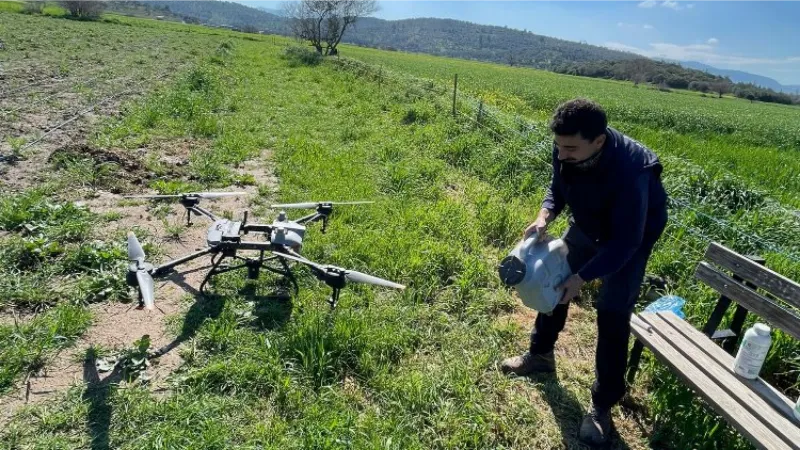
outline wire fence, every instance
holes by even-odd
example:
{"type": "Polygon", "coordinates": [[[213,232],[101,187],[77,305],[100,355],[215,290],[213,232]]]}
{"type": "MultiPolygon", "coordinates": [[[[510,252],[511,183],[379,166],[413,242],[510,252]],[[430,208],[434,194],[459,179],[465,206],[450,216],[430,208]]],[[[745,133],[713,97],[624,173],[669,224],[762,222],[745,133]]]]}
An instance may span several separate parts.
{"type": "MultiPolygon", "coordinates": [[[[552,167],[551,153],[552,149],[552,142],[542,126],[516,114],[512,115],[490,105],[468,93],[463,88],[459,90],[459,82],[456,74],[452,86],[443,86],[431,80],[407,76],[399,76],[382,68],[379,73],[380,83],[390,80],[405,86],[416,83],[416,87],[450,102],[453,116],[467,121],[479,127],[502,144],[511,144],[511,139],[516,139],[523,143],[524,147],[531,150],[531,161],[548,170],[552,167]]],[[[782,246],[770,241],[751,230],[747,230],[729,220],[705,212],[692,205],[690,201],[671,193],[669,194],[670,208],[676,211],[687,212],[708,220],[718,226],[733,232],[749,245],[760,251],[765,250],[785,258],[800,265],[800,255],[786,246],[782,246]]],[[[721,238],[679,219],[674,215],[670,215],[670,223],[687,232],[706,245],[721,238]]],[[[705,250],[695,247],[668,230],[664,233],[686,250],[697,256],[703,257],[705,250]]],[[[776,203],[772,208],[793,219],[800,219],[800,212],[790,210],[776,203]]],[[[424,96],[407,90],[408,95],[417,99],[424,99],[424,96]]]]}

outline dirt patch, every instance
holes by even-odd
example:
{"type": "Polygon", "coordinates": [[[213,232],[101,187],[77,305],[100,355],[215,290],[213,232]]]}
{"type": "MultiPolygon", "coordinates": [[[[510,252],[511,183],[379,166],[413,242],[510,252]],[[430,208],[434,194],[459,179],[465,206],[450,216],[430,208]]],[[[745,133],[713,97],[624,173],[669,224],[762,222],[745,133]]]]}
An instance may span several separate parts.
{"type": "Polygon", "coordinates": [[[97,148],[84,144],[72,144],[55,149],[46,160],[49,162],[54,163],[58,166],[64,158],[88,158],[93,160],[97,165],[110,162],[117,164],[125,173],[120,175],[126,176],[139,174],[140,176],[144,170],[143,164],[132,154],[118,150],[97,148]]]}
{"type": "MultiPolygon", "coordinates": [[[[555,348],[557,368],[557,376],[536,376],[521,381],[517,388],[523,390],[537,408],[552,411],[552,419],[547,419],[542,432],[552,434],[545,442],[561,439],[566,448],[587,448],[578,443],[577,436],[582,417],[591,402],[589,388],[594,378],[596,336],[596,313],[590,305],[582,301],[570,305],[566,326],[560,334],[555,348]]],[[[613,415],[617,434],[612,438],[611,449],[649,449],[648,438],[652,429],[637,406],[643,404],[643,390],[635,385],[620,407],[614,408],[613,415]]],[[[498,319],[504,323],[514,324],[520,327],[519,344],[520,349],[527,349],[530,335],[537,313],[517,300],[518,304],[512,313],[498,319]]]]}
{"type": "Polygon", "coordinates": [[[98,148],[83,144],[72,144],[55,149],[46,160],[57,169],[66,169],[72,161],[83,161],[88,171],[91,171],[93,176],[111,178],[103,183],[111,193],[117,193],[135,191],[140,191],[141,187],[157,177],[171,179],[179,179],[184,177],[183,163],[161,159],[161,169],[158,174],[148,169],[147,165],[140,155],[144,153],[122,149],[106,148],[98,148]]]}

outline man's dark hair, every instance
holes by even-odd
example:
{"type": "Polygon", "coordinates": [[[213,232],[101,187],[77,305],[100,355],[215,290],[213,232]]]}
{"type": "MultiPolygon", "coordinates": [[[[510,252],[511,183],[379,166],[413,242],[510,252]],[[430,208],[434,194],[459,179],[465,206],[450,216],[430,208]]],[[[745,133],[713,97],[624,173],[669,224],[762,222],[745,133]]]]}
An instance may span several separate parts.
{"type": "Polygon", "coordinates": [[[607,126],[607,117],[605,112],[600,105],[590,100],[581,98],[577,98],[566,102],[558,106],[550,122],[550,129],[554,134],[562,136],[570,136],[578,134],[584,139],[592,141],[606,132],[607,126]]]}

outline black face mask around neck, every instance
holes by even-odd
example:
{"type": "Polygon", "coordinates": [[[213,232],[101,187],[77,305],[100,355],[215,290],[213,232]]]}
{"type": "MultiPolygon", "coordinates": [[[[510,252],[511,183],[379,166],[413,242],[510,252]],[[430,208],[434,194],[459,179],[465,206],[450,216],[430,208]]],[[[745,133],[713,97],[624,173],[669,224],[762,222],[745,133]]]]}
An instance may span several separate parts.
{"type": "Polygon", "coordinates": [[[598,152],[586,159],[581,161],[575,162],[563,162],[567,165],[575,170],[580,171],[586,171],[591,169],[595,167],[599,162],[603,151],[602,147],[598,152]]]}

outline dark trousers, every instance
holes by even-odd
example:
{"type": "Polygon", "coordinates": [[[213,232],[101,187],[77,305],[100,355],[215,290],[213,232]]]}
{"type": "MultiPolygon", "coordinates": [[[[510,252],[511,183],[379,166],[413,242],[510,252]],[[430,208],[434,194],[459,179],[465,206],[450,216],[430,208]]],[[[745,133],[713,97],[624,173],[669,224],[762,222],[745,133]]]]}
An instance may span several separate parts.
{"type": "MultiPolygon", "coordinates": [[[[621,270],[602,279],[603,284],[596,302],[598,331],[595,364],[596,377],[592,387],[592,401],[597,408],[610,408],[622,399],[626,390],[624,375],[626,369],[630,331],[630,317],[634,308],[644,276],[646,265],[652,250],[653,244],[644,244],[621,270]]],[[[569,304],[563,304],[558,306],[549,314],[538,313],[531,336],[530,353],[535,354],[547,353],[553,350],[559,334],[565,326],[569,304]]],[[[595,244],[572,225],[563,238],[569,250],[568,260],[573,273],[580,269],[596,252],[595,244]]]]}

